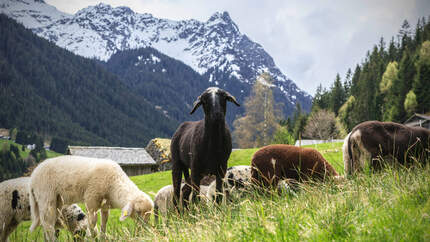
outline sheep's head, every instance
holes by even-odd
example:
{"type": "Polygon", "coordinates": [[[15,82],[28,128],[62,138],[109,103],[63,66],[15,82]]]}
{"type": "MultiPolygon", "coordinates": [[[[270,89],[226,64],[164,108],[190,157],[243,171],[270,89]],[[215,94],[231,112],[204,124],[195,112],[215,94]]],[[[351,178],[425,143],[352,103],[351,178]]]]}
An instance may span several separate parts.
{"type": "Polygon", "coordinates": [[[122,210],[122,214],[120,218],[120,221],[124,221],[126,218],[130,217],[134,219],[142,219],[146,222],[148,221],[153,210],[154,205],[153,202],[150,197],[146,194],[142,192],[143,193],[139,196],[138,196],[126,204],[122,210]]]}
{"type": "Polygon", "coordinates": [[[236,98],[226,91],[222,89],[215,87],[210,87],[203,92],[197,99],[194,103],[194,106],[190,114],[193,114],[198,107],[202,105],[204,110],[205,116],[211,119],[224,119],[226,111],[226,102],[229,101],[233,103],[238,106],[241,106],[236,100],[236,98]]]}
{"type": "Polygon", "coordinates": [[[86,215],[85,214],[81,208],[76,204],[72,204],[72,205],[63,207],[61,213],[65,223],[66,223],[65,226],[76,236],[81,238],[85,237],[85,235],[89,227],[86,215]]]}

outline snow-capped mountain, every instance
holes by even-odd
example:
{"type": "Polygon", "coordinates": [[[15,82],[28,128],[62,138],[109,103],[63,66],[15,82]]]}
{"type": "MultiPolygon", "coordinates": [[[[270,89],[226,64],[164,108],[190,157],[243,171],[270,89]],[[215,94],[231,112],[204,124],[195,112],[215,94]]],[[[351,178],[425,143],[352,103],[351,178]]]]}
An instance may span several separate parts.
{"type": "Polygon", "coordinates": [[[103,3],[85,8],[72,15],[61,12],[40,0],[6,0],[0,7],[0,11],[22,23],[38,35],[55,43],[59,46],[67,49],[78,55],[106,61],[115,53],[120,50],[133,49],[144,47],[152,47],[169,56],[183,62],[205,77],[210,83],[228,89],[236,82],[240,82],[241,89],[246,86],[249,90],[240,90],[240,93],[248,94],[251,86],[259,74],[266,72],[270,73],[274,80],[276,100],[285,104],[284,111],[287,115],[292,112],[296,101],[300,102],[305,110],[309,110],[311,103],[311,96],[299,89],[290,79],[285,76],[275,64],[271,56],[258,44],[249,39],[246,35],[241,33],[238,27],[232,20],[227,12],[217,12],[205,22],[194,20],[176,21],[156,18],[150,14],[144,14],[136,13],[127,7],[112,7],[103,3]]]}
{"type": "Polygon", "coordinates": [[[0,13],[3,13],[14,19],[18,22],[24,24],[25,27],[32,29],[49,25],[59,20],[72,17],[72,15],[62,12],[58,10],[54,7],[45,3],[43,0],[6,0],[0,2],[0,13]]]}

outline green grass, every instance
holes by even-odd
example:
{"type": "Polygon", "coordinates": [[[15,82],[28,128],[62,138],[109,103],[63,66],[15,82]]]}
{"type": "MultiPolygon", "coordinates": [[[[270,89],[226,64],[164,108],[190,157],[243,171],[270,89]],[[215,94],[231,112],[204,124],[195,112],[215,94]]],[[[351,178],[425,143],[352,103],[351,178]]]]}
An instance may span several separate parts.
{"type": "MultiPolygon", "coordinates": [[[[109,241],[140,241],[145,240],[164,241],[168,240],[177,241],[430,241],[430,166],[421,168],[409,169],[389,169],[376,173],[364,173],[341,183],[332,181],[304,184],[298,192],[291,191],[281,194],[274,192],[263,192],[252,189],[240,197],[234,196],[231,203],[218,205],[199,203],[182,215],[173,212],[164,217],[162,223],[157,223],[153,220],[147,225],[142,225],[131,220],[119,222],[119,210],[113,210],[109,219],[107,236],[109,241]]],[[[169,171],[130,178],[143,190],[153,196],[156,191],[163,186],[171,183],[171,176],[169,171]]],[[[343,169],[341,153],[341,143],[324,145],[316,147],[341,174],[343,169]]],[[[252,155],[257,149],[235,150],[229,159],[229,165],[249,165],[252,155]]],[[[22,223],[10,241],[41,240],[43,237],[41,231],[29,235],[27,228],[30,222],[22,223]]],[[[62,231],[60,240],[70,240],[68,233],[62,231]]]]}
{"type": "MultiPolygon", "coordinates": [[[[0,139],[0,147],[2,147],[4,143],[11,144],[12,144],[18,147],[21,157],[25,158],[29,155],[30,151],[30,150],[26,148],[25,151],[22,151],[22,145],[16,143],[11,140],[6,140],[0,139]]],[[[59,153],[58,153],[48,150],[50,151],[46,151],[47,155],[47,158],[58,157],[56,156],[64,155],[59,153]]]]}

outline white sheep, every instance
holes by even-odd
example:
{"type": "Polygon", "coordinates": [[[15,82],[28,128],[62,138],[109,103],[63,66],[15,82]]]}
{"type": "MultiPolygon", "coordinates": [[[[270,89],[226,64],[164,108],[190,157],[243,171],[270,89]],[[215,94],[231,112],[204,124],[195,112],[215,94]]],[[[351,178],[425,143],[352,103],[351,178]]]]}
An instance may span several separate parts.
{"type": "MultiPolygon", "coordinates": [[[[174,190],[173,185],[167,185],[163,187],[157,192],[157,193],[154,199],[154,213],[157,217],[160,213],[165,215],[170,208],[171,210],[174,206],[173,199],[174,194],[174,190]]],[[[205,198],[208,190],[208,186],[202,185],[200,185],[200,196],[205,198]]],[[[183,197],[183,193],[181,192],[180,197],[180,201],[182,201],[183,197]]],[[[189,197],[189,201],[193,200],[192,199],[192,192],[189,197]]],[[[185,184],[186,183],[182,183],[181,186],[181,190],[185,184]]]]}
{"type": "MultiPolygon", "coordinates": [[[[19,222],[30,220],[31,216],[30,210],[29,189],[30,177],[22,177],[20,178],[12,179],[0,183],[0,241],[6,241],[8,237],[16,228],[21,223],[19,222]]],[[[85,232],[88,226],[86,217],[81,208],[75,204],[68,206],[64,206],[61,211],[62,219],[64,220],[57,219],[55,228],[59,228],[65,226],[68,230],[74,234],[85,232]]]]}
{"type": "MultiPolygon", "coordinates": [[[[246,188],[251,185],[251,166],[243,165],[239,165],[237,166],[233,166],[228,168],[225,175],[223,179],[223,192],[229,195],[233,192],[241,190],[246,188]]],[[[216,193],[216,181],[213,181],[209,186],[206,195],[211,201],[213,199],[216,193]]]]}
{"type": "Polygon", "coordinates": [[[57,215],[56,212],[57,208],[64,204],[83,202],[87,209],[88,215],[88,219],[91,235],[95,237],[95,229],[97,221],[97,211],[101,208],[101,218],[100,229],[103,234],[105,233],[110,208],[119,208],[123,210],[119,221],[122,221],[129,217],[135,218],[142,217],[147,221],[153,209],[153,202],[149,196],[143,192],[132,182],[121,168],[116,162],[105,159],[90,158],[77,156],[62,156],[54,158],[48,159],[41,163],[33,172],[31,176],[30,189],[30,194],[31,214],[33,222],[30,229],[32,231],[41,223],[44,229],[45,238],[49,240],[55,240],[54,235],[54,226],[57,215]]]}
{"type": "Polygon", "coordinates": [[[230,190],[235,188],[237,189],[244,188],[250,185],[251,183],[251,166],[243,165],[239,165],[237,166],[233,166],[228,168],[225,175],[224,181],[226,185],[225,186],[230,189],[230,190]]]}

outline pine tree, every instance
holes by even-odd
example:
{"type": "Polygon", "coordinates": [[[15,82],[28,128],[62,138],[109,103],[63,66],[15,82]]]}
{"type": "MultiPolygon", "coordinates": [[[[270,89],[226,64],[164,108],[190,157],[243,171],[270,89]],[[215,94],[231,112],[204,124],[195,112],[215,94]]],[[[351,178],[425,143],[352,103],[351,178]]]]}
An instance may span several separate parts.
{"type": "Polygon", "coordinates": [[[404,103],[404,108],[409,116],[413,114],[415,111],[417,107],[417,104],[416,97],[415,93],[411,90],[412,91],[409,91],[407,95],[404,103]]]}
{"type": "Polygon", "coordinates": [[[302,112],[302,109],[300,103],[298,103],[297,101],[296,106],[293,116],[293,125],[292,134],[295,140],[297,140],[303,138],[303,135],[304,129],[306,125],[307,116],[306,114],[302,112]]]}
{"type": "Polygon", "coordinates": [[[397,116],[393,117],[393,121],[400,122],[405,120],[407,115],[404,106],[405,99],[408,92],[412,89],[413,81],[415,77],[416,73],[416,69],[414,65],[415,60],[412,55],[407,48],[403,53],[403,55],[399,64],[398,81],[394,86],[398,89],[399,95],[395,99],[395,105],[398,111],[397,116]]]}
{"type": "Polygon", "coordinates": [[[339,109],[345,101],[346,96],[345,95],[345,91],[342,85],[340,76],[337,74],[331,91],[330,96],[330,110],[331,110],[337,115],[339,109]]]}
{"type": "Polygon", "coordinates": [[[385,121],[393,121],[398,115],[399,111],[395,103],[396,99],[399,94],[397,88],[393,85],[398,83],[398,63],[394,61],[389,63],[382,77],[382,80],[379,87],[381,95],[383,99],[382,112],[384,122],[385,121]]]}
{"type": "Polygon", "coordinates": [[[412,32],[411,31],[409,22],[405,19],[402,24],[400,31],[399,29],[398,37],[399,41],[401,44],[401,50],[403,53],[403,51],[406,47],[410,45],[411,39],[410,37],[412,32]]]}
{"type": "Polygon", "coordinates": [[[353,96],[349,96],[348,100],[345,102],[339,110],[338,114],[338,118],[339,118],[343,125],[347,130],[348,131],[352,130],[356,123],[355,121],[356,119],[356,115],[353,113],[355,101],[355,97],[353,96]]]}
{"type": "Polygon", "coordinates": [[[345,98],[346,98],[350,96],[350,89],[352,85],[352,72],[350,68],[349,67],[346,73],[344,82],[343,87],[344,85],[344,91],[345,93],[344,92],[345,98]]]}
{"type": "Polygon", "coordinates": [[[276,131],[279,127],[278,121],[282,115],[280,110],[277,109],[274,100],[272,90],[272,80],[269,74],[264,73],[259,76],[255,82],[250,96],[246,100],[244,105],[245,107],[245,115],[242,117],[235,120],[233,124],[235,128],[233,135],[234,140],[238,145],[240,147],[258,147],[270,144],[276,131]]]}
{"type": "Polygon", "coordinates": [[[430,111],[430,41],[426,41],[422,44],[419,54],[420,52],[419,58],[417,64],[417,74],[413,84],[413,90],[416,96],[417,106],[417,111],[423,113],[430,111]]]}
{"type": "MultiPolygon", "coordinates": [[[[322,84],[320,84],[317,88],[312,102],[312,109],[317,108],[323,109],[327,109],[329,106],[329,94],[326,89],[322,87],[322,84]]],[[[297,106],[296,109],[297,111],[297,106]]]]}

